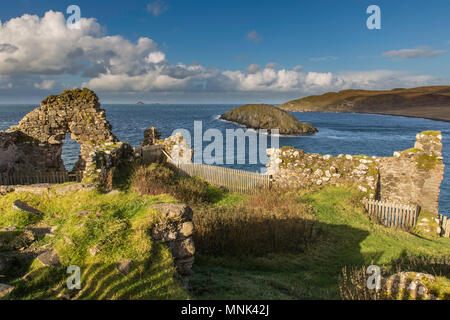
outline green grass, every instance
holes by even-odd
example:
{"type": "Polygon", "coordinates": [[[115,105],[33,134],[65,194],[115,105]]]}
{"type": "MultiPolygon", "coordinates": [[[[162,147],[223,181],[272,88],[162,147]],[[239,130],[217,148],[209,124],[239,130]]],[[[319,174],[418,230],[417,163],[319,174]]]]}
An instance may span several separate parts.
{"type": "Polygon", "coordinates": [[[317,244],[303,253],[293,254],[281,254],[273,252],[261,257],[212,257],[198,252],[196,256],[195,273],[192,279],[194,293],[198,299],[339,299],[339,277],[343,267],[347,265],[388,264],[393,260],[403,256],[408,253],[415,255],[442,255],[450,253],[450,240],[442,238],[433,240],[419,237],[404,231],[386,228],[371,221],[360,206],[360,194],[352,189],[333,187],[329,187],[316,192],[299,195],[299,201],[310,204],[316,216],[318,225],[323,231],[323,236],[317,244]]]}
{"type": "Polygon", "coordinates": [[[0,211],[4,212],[0,217],[0,227],[14,225],[23,230],[37,222],[52,226],[58,226],[54,237],[46,237],[35,242],[32,246],[56,248],[63,266],[59,268],[45,268],[36,260],[16,266],[1,280],[10,283],[16,287],[8,299],[56,299],[59,294],[67,291],[65,283],[67,279],[66,268],[71,265],[80,266],[82,275],[82,291],[70,291],[79,299],[185,299],[189,296],[177,279],[172,256],[166,245],[152,241],[148,231],[159,216],[157,212],[147,208],[153,204],[163,202],[175,202],[174,198],[166,195],[152,196],[143,196],[132,193],[122,193],[118,195],[107,195],[92,191],[71,193],[63,196],[51,195],[40,196],[26,193],[10,194],[0,198],[0,211]],[[12,202],[18,199],[25,201],[45,213],[41,218],[12,210],[12,202]],[[132,269],[128,275],[123,275],[116,270],[116,263],[125,259],[133,259],[132,269]],[[94,247],[101,248],[95,256],[89,255],[89,250],[94,247]],[[29,273],[27,282],[20,277],[25,273],[29,273]],[[90,211],[87,215],[76,215],[81,211],[90,211]]]}
{"type": "MultiPolygon", "coordinates": [[[[21,233],[36,222],[58,227],[54,236],[36,240],[35,247],[48,246],[57,249],[62,263],[62,268],[43,268],[37,260],[15,266],[1,281],[16,286],[9,299],[55,299],[62,293],[71,294],[77,299],[308,299],[339,299],[339,279],[344,266],[389,265],[406,256],[441,256],[450,254],[450,239],[427,237],[384,227],[371,220],[361,206],[361,193],[351,188],[343,187],[326,187],[320,190],[298,191],[287,190],[256,195],[245,195],[227,192],[209,186],[206,190],[209,201],[192,203],[195,219],[209,218],[202,227],[212,241],[218,241],[216,247],[203,246],[197,238],[198,249],[191,279],[192,292],[185,291],[177,279],[172,256],[166,246],[152,241],[147,232],[159,217],[157,212],[147,209],[152,203],[177,201],[172,195],[140,195],[130,191],[109,195],[94,191],[80,192],[59,196],[52,192],[42,196],[25,193],[12,193],[0,198],[0,228],[14,225],[18,227],[17,234],[21,233]],[[82,273],[82,292],[65,290],[66,269],[70,265],[79,265],[82,273]],[[18,198],[45,213],[41,218],[13,210],[12,203],[18,198]],[[303,228],[296,232],[283,232],[287,230],[297,230],[290,223],[292,218],[311,221],[315,236],[301,235],[303,228]],[[128,258],[133,260],[131,272],[126,276],[116,271],[116,262],[128,258]],[[229,245],[226,254],[219,254],[223,249],[220,244],[221,238],[229,245]],[[304,240],[307,245],[297,249],[289,241],[301,244],[304,240]],[[88,253],[94,247],[101,249],[94,257],[88,253]],[[227,239],[230,234],[243,240],[239,241],[227,239]],[[90,211],[85,215],[76,215],[81,211],[90,211]],[[21,277],[28,272],[27,282],[21,277]],[[247,223],[251,231],[240,223],[247,223]],[[262,238],[258,230],[268,236],[262,238]],[[215,214],[222,215],[219,219],[214,218],[215,214]]],[[[130,184],[128,173],[118,178],[122,187],[130,184]]],[[[448,285],[447,280],[439,278],[436,285],[443,287],[448,285]]],[[[185,185],[198,187],[199,182],[194,179],[185,185]]]]}

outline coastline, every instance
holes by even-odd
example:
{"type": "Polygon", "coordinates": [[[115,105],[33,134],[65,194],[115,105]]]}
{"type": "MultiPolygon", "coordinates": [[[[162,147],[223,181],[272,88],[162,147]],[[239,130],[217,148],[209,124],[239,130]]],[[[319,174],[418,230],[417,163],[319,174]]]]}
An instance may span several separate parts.
{"type": "Polygon", "coordinates": [[[369,114],[378,115],[395,116],[411,118],[425,119],[434,121],[445,122],[450,123],[450,119],[432,117],[401,114],[390,113],[376,112],[354,111],[322,111],[316,110],[312,111],[303,111],[305,110],[299,111],[287,110],[285,111],[292,112],[300,112],[298,113],[305,112],[327,113],[338,113],[359,114],[369,114]]]}

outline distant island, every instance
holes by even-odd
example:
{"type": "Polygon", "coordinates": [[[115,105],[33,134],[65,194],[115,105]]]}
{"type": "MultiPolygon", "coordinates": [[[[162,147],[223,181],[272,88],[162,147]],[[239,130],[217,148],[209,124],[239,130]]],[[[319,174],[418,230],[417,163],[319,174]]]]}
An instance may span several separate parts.
{"type": "Polygon", "coordinates": [[[378,114],[393,115],[424,118],[450,122],[450,86],[431,86],[406,89],[401,88],[381,91],[363,90],[345,90],[337,92],[330,92],[320,95],[309,96],[304,98],[287,102],[279,106],[282,110],[291,111],[332,112],[348,112],[378,114]]]}
{"type": "Polygon", "coordinates": [[[145,104],[141,101],[138,101],[137,103],[138,105],[142,105],[145,104]]]}
{"type": "Polygon", "coordinates": [[[274,129],[278,129],[280,134],[287,135],[310,135],[318,131],[314,126],[308,123],[299,121],[291,114],[275,106],[262,104],[249,104],[231,110],[220,116],[221,119],[238,123],[249,128],[258,129],[266,129],[270,131],[274,129]]]}

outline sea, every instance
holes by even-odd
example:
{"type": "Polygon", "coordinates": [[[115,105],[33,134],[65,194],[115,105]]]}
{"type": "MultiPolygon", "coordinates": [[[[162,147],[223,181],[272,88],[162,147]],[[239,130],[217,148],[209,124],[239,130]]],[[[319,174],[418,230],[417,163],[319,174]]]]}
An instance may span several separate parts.
{"type": "MultiPolygon", "coordinates": [[[[291,146],[309,153],[329,154],[335,156],[342,154],[381,156],[392,156],[394,152],[404,150],[413,147],[417,133],[428,130],[441,130],[443,135],[443,154],[445,166],[445,175],[441,187],[440,200],[440,213],[450,217],[450,123],[417,118],[394,116],[348,113],[293,112],[293,115],[298,119],[312,124],[320,131],[312,136],[278,136],[279,146],[291,146]]],[[[187,130],[191,133],[192,146],[196,138],[203,142],[196,145],[195,153],[206,155],[205,151],[214,139],[206,133],[203,138],[201,133],[213,132],[212,137],[222,132],[224,147],[226,142],[226,133],[228,129],[233,130],[242,129],[239,125],[218,119],[220,115],[239,105],[207,104],[200,105],[192,104],[157,104],[147,105],[125,104],[105,104],[101,107],[106,110],[106,115],[113,128],[113,133],[122,141],[138,146],[143,139],[143,131],[152,125],[162,132],[162,138],[170,136],[174,131],[182,129],[187,130]],[[194,126],[198,128],[201,123],[200,137],[194,133],[194,126]]],[[[14,125],[24,116],[36,107],[36,105],[0,105],[0,130],[5,130],[14,125]]],[[[233,153],[230,164],[218,164],[229,167],[263,173],[266,160],[262,155],[256,163],[250,163],[249,148],[242,148],[233,153]],[[236,163],[239,158],[241,163],[236,163]]],[[[81,148],[68,134],[63,146],[63,159],[67,169],[71,169],[77,160],[81,148]]],[[[267,139],[267,147],[273,146],[271,136],[259,135],[259,144],[265,146],[262,141],[267,139]]],[[[202,161],[208,164],[212,161],[211,157],[204,156],[202,161]]],[[[222,161],[226,163],[226,154],[229,150],[225,147],[222,161]]],[[[212,156],[218,155],[213,151],[212,156]]]]}

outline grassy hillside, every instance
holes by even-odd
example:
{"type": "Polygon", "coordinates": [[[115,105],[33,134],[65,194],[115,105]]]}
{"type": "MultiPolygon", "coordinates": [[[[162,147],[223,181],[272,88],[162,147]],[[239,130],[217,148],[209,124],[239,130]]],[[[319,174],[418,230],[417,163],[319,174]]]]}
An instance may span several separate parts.
{"type": "Polygon", "coordinates": [[[293,135],[304,135],[316,133],[318,130],[308,123],[299,121],[291,114],[274,106],[261,104],[249,104],[234,109],[227,112],[221,116],[221,119],[235,122],[254,129],[265,129],[269,130],[278,129],[280,134],[293,135]]]}
{"type": "Polygon", "coordinates": [[[409,89],[396,89],[381,91],[357,90],[345,90],[337,92],[329,92],[322,95],[315,95],[287,102],[280,106],[283,110],[292,111],[340,112],[351,112],[366,113],[398,115],[427,118],[446,121],[450,121],[450,86],[433,86],[431,87],[421,87],[409,89]]]}
{"type": "Polygon", "coordinates": [[[73,193],[62,196],[43,196],[26,193],[12,193],[0,198],[0,229],[10,226],[17,226],[16,235],[50,227],[58,227],[53,233],[42,237],[36,237],[35,241],[28,250],[36,250],[53,248],[59,253],[61,267],[45,267],[37,260],[17,260],[12,268],[0,279],[1,283],[9,283],[16,287],[7,299],[57,299],[66,295],[78,299],[183,299],[188,297],[188,293],[182,289],[181,283],[175,277],[176,272],[170,252],[166,246],[152,241],[146,231],[156,219],[158,213],[148,209],[149,205],[162,202],[172,202],[177,200],[165,195],[151,197],[138,195],[133,193],[122,193],[114,195],[101,194],[95,191],[73,193]],[[69,265],[76,265],[80,267],[82,276],[82,290],[66,290],[66,281],[69,276],[66,272],[69,265]],[[14,200],[22,200],[43,212],[44,216],[37,216],[14,210],[12,206],[14,200]],[[125,259],[132,259],[131,271],[125,275],[117,271],[116,264],[125,259]],[[96,250],[94,255],[90,252],[96,250]]]}
{"type": "MultiPolygon", "coordinates": [[[[61,267],[45,267],[35,259],[15,264],[6,274],[0,276],[0,283],[8,283],[16,287],[7,299],[58,299],[62,297],[76,299],[340,299],[339,280],[344,267],[363,267],[371,264],[384,265],[391,269],[401,259],[450,256],[450,239],[430,237],[384,227],[371,220],[362,208],[360,192],[350,187],[327,187],[308,190],[282,190],[249,195],[230,193],[208,185],[203,180],[177,177],[167,167],[153,166],[138,169],[132,179],[121,177],[122,193],[105,194],[94,191],[73,193],[65,195],[36,195],[28,193],[12,193],[0,198],[0,229],[15,225],[14,238],[26,241],[30,231],[42,228],[54,227],[50,234],[35,238],[30,249],[54,248],[60,257],[61,267]],[[172,256],[166,245],[152,241],[147,231],[159,218],[158,213],[148,208],[152,203],[175,202],[181,200],[186,202],[193,208],[194,214],[196,256],[191,279],[192,291],[186,291],[177,277],[172,256]],[[70,291],[66,289],[66,268],[71,265],[80,265],[82,274],[82,291],[70,291]],[[38,216],[13,209],[13,201],[20,199],[44,213],[38,216]],[[130,258],[133,262],[127,275],[117,271],[117,262],[130,258]]],[[[450,271],[439,277],[445,295],[450,293],[450,271]]],[[[0,255],[10,241],[0,231],[0,255]]],[[[428,271],[433,266],[423,270],[410,262],[402,271],[428,271]]]]}
{"type": "MultiPolygon", "coordinates": [[[[318,191],[292,193],[287,197],[277,195],[270,197],[274,207],[292,206],[303,215],[303,219],[313,219],[314,228],[320,230],[318,238],[306,236],[298,232],[285,235],[292,242],[305,242],[305,236],[313,241],[308,246],[295,249],[284,246],[290,241],[279,241],[278,249],[270,248],[263,255],[254,254],[255,250],[245,250],[245,246],[253,241],[255,236],[250,232],[240,235],[241,244],[225,256],[208,254],[199,250],[194,268],[195,273],[192,279],[192,284],[196,297],[202,299],[340,299],[339,290],[339,278],[345,266],[360,266],[373,264],[388,265],[397,259],[411,256],[441,256],[450,254],[450,239],[427,239],[404,231],[387,228],[372,222],[364,212],[360,204],[359,192],[350,188],[336,187],[328,187],[318,191]]],[[[220,228],[215,227],[217,231],[236,229],[242,222],[236,221],[220,228]]],[[[266,200],[250,197],[243,202],[254,204],[258,202],[267,207],[266,200]]],[[[203,219],[198,214],[196,219],[203,219]]],[[[272,240],[278,238],[273,235],[272,240]]]]}

